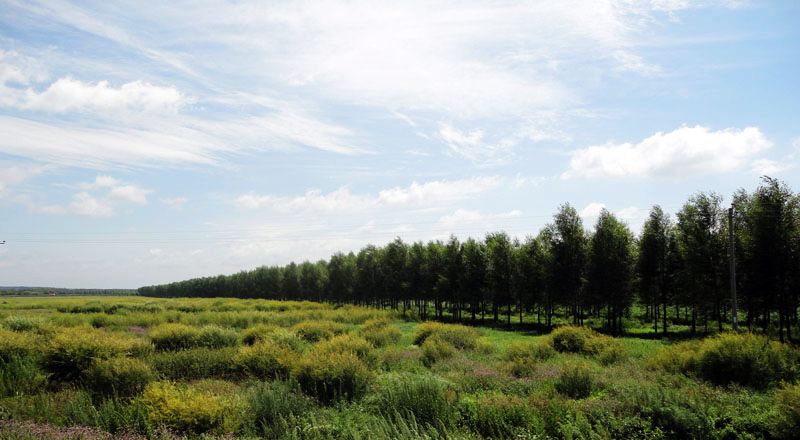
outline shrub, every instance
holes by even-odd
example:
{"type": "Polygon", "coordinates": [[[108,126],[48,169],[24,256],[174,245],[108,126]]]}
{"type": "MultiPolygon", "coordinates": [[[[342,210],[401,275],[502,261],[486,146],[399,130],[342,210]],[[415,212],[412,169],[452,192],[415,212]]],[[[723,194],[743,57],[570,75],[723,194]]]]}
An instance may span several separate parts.
{"type": "Polygon", "coordinates": [[[238,372],[243,374],[258,378],[286,378],[297,355],[288,348],[287,348],[270,341],[264,341],[251,346],[242,347],[233,359],[233,364],[238,372]]]}
{"type": "Polygon", "coordinates": [[[293,375],[298,382],[301,388],[306,394],[316,398],[323,404],[329,404],[343,400],[353,400],[363,396],[373,378],[372,374],[364,363],[352,353],[321,353],[313,352],[298,361],[293,371],[293,375]]]}
{"type": "Polygon", "coordinates": [[[197,328],[183,324],[175,323],[161,324],[149,330],[149,336],[154,346],[158,350],[179,350],[197,347],[198,343],[200,332],[197,328]]]}
{"type": "Polygon", "coordinates": [[[122,334],[117,334],[89,328],[70,328],[57,332],[45,349],[43,360],[43,365],[51,373],[51,378],[57,380],[70,381],[78,379],[98,361],[105,360],[118,356],[141,354],[147,351],[148,345],[139,339],[122,334]]]}
{"type": "Polygon", "coordinates": [[[564,368],[555,382],[556,391],[560,394],[575,399],[582,399],[590,396],[594,390],[596,385],[593,373],[588,365],[582,362],[578,362],[564,368]]]}
{"type": "Polygon", "coordinates": [[[723,334],[698,342],[677,344],[666,348],[656,355],[651,364],[655,365],[670,371],[678,371],[694,375],[718,385],[734,383],[757,389],[764,389],[784,381],[793,381],[800,377],[800,355],[797,350],[787,345],[753,334],[723,334]]]}
{"type": "Polygon", "coordinates": [[[4,361],[8,361],[14,358],[26,357],[32,354],[37,344],[37,339],[34,335],[2,329],[0,329],[0,362],[4,361]]]}
{"type": "Polygon", "coordinates": [[[288,429],[287,423],[290,419],[300,416],[313,407],[313,403],[306,397],[296,391],[294,387],[287,383],[281,382],[258,382],[247,390],[247,400],[249,411],[247,411],[249,428],[253,433],[266,438],[282,438],[288,429]]]}
{"type": "Polygon", "coordinates": [[[187,431],[196,433],[219,432],[223,430],[231,405],[225,398],[209,393],[205,393],[190,387],[176,385],[170,382],[153,382],[147,386],[140,399],[146,408],[150,420],[155,424],[162,424],[180,431],[187,431]]]}
{"type": "Polygon", "coordinates": [[[488,393],[466,398],[462,401],[461,410],[462,418],[466,425],[486,438],[502,439],[511,438],[537,438],[542,436],[543,427],[542,422],[531,404],[518,396],[506,395],[499,393],[488,393]]]}
{"type": "Polygon", "coordinates": [[[423,363],[427,366],[430,366],[439,361],[453,357],[457,352],[456,348],[438,335],[436,335],[425,339],[421,346],[423,363]]]}
{"type": "Polygon", "coordinates": [[[365,322],[358,332],[375,347],[382,347],[399,342],[402,335],[401,331],[396,327],[390,324],[390,320],[383,318],[375,318],[365,322]]]}
{"type": "Polygon", "coordinates": [[[314,350],[322,354],[327,353],[351,353],[355,355],[369,366],[374,367],[377,363],[377,356],[373,347],[367,340],[360,336],[354,335],[339,335],[327,340],[321,341],[315,345],[314,350]]]}
{"type": "Polygon", "coordinates": [[[253,345],[259,342],[266,340],[278,327],[270,324],[259,324],[252,327],[245,329],[242,333],[242,342],[247,345],[253,345]]]}
{"type": "Polygon", "coordinates": [[[555,351],[551,345],[544,341],[535,342],[519,341],[514,341],[507,348],[504,356],[505,362],[505,370],[517,377],[526,377],[533,374],[538,361],[546,360],[554,356],[555,351]]]}
{"type": "Polygon", "coordinates": [[[619,343],[612,338],[598,333],[590,328],[573,326],[563,326],[555,329],[550,335],[553,348],[559,352],[595,355],[599,354],[606,346],[619,343]]]}
{"type": "Polygon", "coordinates": [[[196,346],[214,349],[226,347],[230,347],[238,345],[239,337],[235,331],[214,325],[201,327],[198,337],[196,346]]]}
{"type": "Polygon", "coordinates": [[[300,337],[295,333],[287,329],[280,328],[269,334],[269,340],[280,346],[284,347],[296,352],[300,352],[306,349],[310,344],[304,339],[300,337]]]}
{"type": "Polygon", "coordinates": [[[392,376],[381,384],[373,400],[373,405],[385,416],[391,418],[398,417],[415,421],[422,426],[432,426],[438,428],[446,428],[454,425],[457,418],[455,403],[458,399],[458,395],[452,385],[429,375],[422,376],[402,375],[400,376],[392,376]]]}
{"type": "Polygon", "coordinates": [[[155,379],[155,373],[149,365],[137,359],[118,357],[110,359],[97,361],[85,374],[85,382],[91,390],[100,395],[110,395],[122,397],[128,397],[140,394],[151,381],[155,379]]]}
{"type": "Polygon", "coordinates": [[[41,372],[34,360],[29,357],[11,357],[6,360],[0,360],[0,397],[7,397],[31,394],[37,392],[46,382],[47,377],[41,372]]]}
{"type": "Polygon", "coordinates": [[[781,430],[780,434],[782,438],[790,439],[791,438],[800,438],[800,384],[786,385],[776,393],[776,401],[782,415],[781,425],[781,430]]]}
{"type": "Polygon", "coordinates": [[[327,320],[318,320],[314,321],[306,321],[295,324],[292,328],[295,332],[295,333],[308,342],[316,342],[324,339],[328,339],[335,335],[341,334],[345,332],[346,327],[339,323],[327,320]]]}
{"type": "Polygon", "coordinates": [[[41,320],[31,318],[22,316],[9,316],[3,320],[3,326],[10,330],[19,332],[37,330],[42,324],[41,320]]]}
{"type": "Polygon", "coordinates": [[[473,328],[460,325],[450,324],[446,324],[435,322],[426,322],[417,325],[414,342],[417,345],[421,345],[430,337],[436,335],[454,347],[459,349],[472,350],[476,347],[478,336],[478,332],[473,328]]]}
{"type": "Polygon", "coordinates": [[[615,341],[615,343],[610,344],[601,349],[597,356],[597,360],[603,365],[606,366],[614,364],[620,362],[624,361],[628,356],[623,346],[615,341]]]}
{"type": "Polygon", "coordinates": [[[173,380],[192,380],[216,377],[223,377],[232,373],[234,367],[233,360],[238,350],[234,348],[215,349],[201,348],[170,352],[159,352],[150,357],[149,361],[162,377],[173,380]]]}

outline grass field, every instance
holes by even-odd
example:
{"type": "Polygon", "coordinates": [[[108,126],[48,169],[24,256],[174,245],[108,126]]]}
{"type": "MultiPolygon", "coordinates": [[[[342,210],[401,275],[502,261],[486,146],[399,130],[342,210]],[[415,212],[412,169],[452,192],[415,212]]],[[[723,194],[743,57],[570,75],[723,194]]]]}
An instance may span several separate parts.
{"type": "Polygon", "coordinates": [[[157,299],[138,297],[75,297],[67,298],[3,298],[0,303],[0,438],[149,438],[214,437],[300,439],[392,439],[396,438],[519,439],[800,438],[800,355],[796,349],[755,335],[723,335],[674,343],[635,336],[612,338],[587,329],[564,326],[546,335],[437,323],[419,323],[392,311],[311,303],[226,299],[157,299]]]}

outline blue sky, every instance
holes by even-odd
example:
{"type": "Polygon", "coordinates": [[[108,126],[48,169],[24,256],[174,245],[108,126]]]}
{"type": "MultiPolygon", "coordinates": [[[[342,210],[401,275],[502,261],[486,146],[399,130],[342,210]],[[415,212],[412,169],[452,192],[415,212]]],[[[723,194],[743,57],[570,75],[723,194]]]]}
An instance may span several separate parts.
{"type": "Polygon", "coordinates": [[[122,2],[0,1],[0,241],[0,285],[44,285],[78,287],[131,287],[327,256],[400,237],[406,240],[475,236],[502,229],[520,238],[538,231],[564,201],[576,206],[590,229],[601,206],[618,214],[637,234],[650,206],[657,203],[673,214],[697,190],[717,191],[727,198],[738,188],[754,189],[761,174],[775,175],[800,190],[800,3],[793,1],[615,0],[499,2],[473,1],[345,2],[122,2]]]}

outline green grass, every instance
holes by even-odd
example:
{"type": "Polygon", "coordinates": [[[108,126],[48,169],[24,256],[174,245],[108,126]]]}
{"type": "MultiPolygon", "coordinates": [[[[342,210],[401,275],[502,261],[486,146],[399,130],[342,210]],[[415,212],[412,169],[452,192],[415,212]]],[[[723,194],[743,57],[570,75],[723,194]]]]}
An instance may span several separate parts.
{"type": "MultiPolygon", "coordinates": [[[[0,310],[0,438],[35,438],[37,432],[70,437],[70,429],[153,438],[197,438],[205,435],[237,438],[314,439],[590,439],[668,439],[701,438],[723,439],[796,438],[800,423],[798,408],[798,349],[772,342],[764,355],[762,339],[732,336],[687,341],[686,329],[674,324],[669,339],[654,338],[649,324],[630,317],[624,337],[613,338],[582,329],[567,329],[544,335],[518,327],[427,324],[404,320],[399,313],[386,310],[312,303],[230,299],[163,299],[120,297],[3,298],[0,310]],[[753,364],[769,377],[746,375],[733,383],[713,374],[717,371],[738,371],[753,364]]],[[[566,324],[565,317],[556,316],[555,323],[566,324]]]]}

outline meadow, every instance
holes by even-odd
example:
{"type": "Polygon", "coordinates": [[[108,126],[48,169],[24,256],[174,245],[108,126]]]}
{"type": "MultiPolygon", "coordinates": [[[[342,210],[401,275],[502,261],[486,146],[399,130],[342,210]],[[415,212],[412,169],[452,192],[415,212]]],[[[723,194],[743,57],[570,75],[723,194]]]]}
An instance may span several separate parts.
{"type": "Polygon", "coordinates": [[[551,332],[540,334],[518,330],[419,321],[412,315],[390,310],[303,302],[224,298],[170,299],[127,297],[0,298],[0,439],[131,438],[408,439],[723,439],[800,438],[800,350],[757,335],[724,333],[700,339],[656,339],[626,322],[630,330],[622,337],[609,337],[586,327],[558,326],[551,332]]]}

